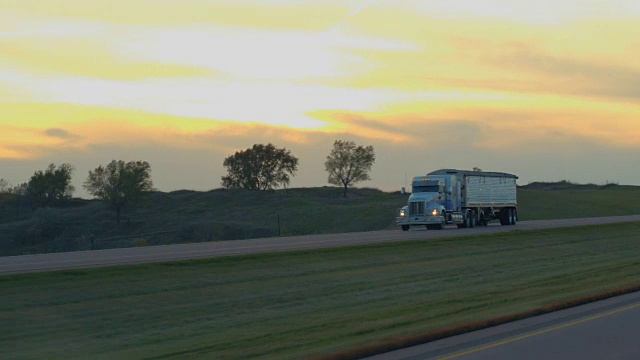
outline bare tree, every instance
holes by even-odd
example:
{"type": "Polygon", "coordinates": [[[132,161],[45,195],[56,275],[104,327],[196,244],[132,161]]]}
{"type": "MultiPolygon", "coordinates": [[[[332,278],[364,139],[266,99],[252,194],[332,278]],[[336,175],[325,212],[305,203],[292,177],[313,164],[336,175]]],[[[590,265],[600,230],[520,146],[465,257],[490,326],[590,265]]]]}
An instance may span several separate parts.
{"type": "Polygon", "coordinates": [[[355,142],[336,140],[332,150],[328,156],[325,165],[325,170],[329,173],[328,180],[330,184],[338,185],[344,187],[343,197],[347,198],[347,188],[358,182],[370,180],[369,172],[375,160],[375,155],[373,146],[356,146],[355,142]]]}

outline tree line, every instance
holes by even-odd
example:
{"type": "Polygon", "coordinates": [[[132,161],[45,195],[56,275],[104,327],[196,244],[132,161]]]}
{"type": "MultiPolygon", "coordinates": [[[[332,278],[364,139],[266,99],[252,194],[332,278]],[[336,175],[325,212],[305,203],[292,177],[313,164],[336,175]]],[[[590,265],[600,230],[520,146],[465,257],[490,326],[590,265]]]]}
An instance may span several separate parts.
{"type": "MultiPolygon", "coordinates": [[[[105,201],[109,208],[115,211],[117,223],[120,223],[122,209],[128,204],[138,202],[154,189],[150,174],[151,168],[147,161],[132,161],[128,162],[114,160],[105,166],[100,166],[90,171],[83,185],[87,192],[96,198],[105,201]]],[[[26,197],[33,208],[38,208],[64,205],[67,201],[71,199],[75,188],[71,183],[72,176],[75,169],[71,164],[66,163],[58,166],[50,164],[44,171],[40,170],[35,172],[27,182],[12,187],[5,179],[0,179],[0,193],[8,193],[16,196],[16,201],[26,197]]]]}
{"type": "MultiPolygon", "coordinates": [[[[238,188],[253,190],[271,190],[289,185],[291,179],[297,171],[299,160],[285,148],[280,149],[270,143],[266,145],[257,144],[250,148],[239,151],[224,160],[223,165],[227,170],[227,175],[222,177],[222,186],[229,189],[238,188]]],[[[369,173],[375,161],[375,154],[373,146],[356,146],[355,142],[349,141],[336,140],[330,153],[325,162],[325,170],[329,173],[328,183],[343,187],[343,196],[347,198],[347,189],[356,183],[370,179],[369,173]]]]}
{"type": "MultiPolygon", "coordinates": [[[[252,147],[238,152],[225,158],[223,164],[228,174],[221,177],[221,185],[228,189],[271,190],[288,186],[298,169],[299,160],[285,148],[279,148],[270,144],[256,144],[252,147]]],[[[132,161],[114,160],[105,166],[101,165],[89,172],[83,186],[88,193],[96,198],[104,201],[116,214],[116,222],[120,223],[122,210],[126,207],[141,202],[153,189],[150,164],[145,161],[132,161]]],[[[16,196],[17,201],[21,198],[27,198],[33,208],[49,207],[62,205],[72,198],[75,188],[70,182],[75,169],[73,165],[65,163],[58,166],[51,164],[44,170],[36,171],[29,181],[12,187],[6,180],[0,178],[0,193],[8,193],[16,196]]],[[[372,146],[358,146],[352,141],[336,140],[325,162],[325,169],[328,173],[328,183],[343,187],[343,196],[347,198],[347,189],[356,183],[370,179],[369,173],[375,161],[375,153],[372,146]]]]}

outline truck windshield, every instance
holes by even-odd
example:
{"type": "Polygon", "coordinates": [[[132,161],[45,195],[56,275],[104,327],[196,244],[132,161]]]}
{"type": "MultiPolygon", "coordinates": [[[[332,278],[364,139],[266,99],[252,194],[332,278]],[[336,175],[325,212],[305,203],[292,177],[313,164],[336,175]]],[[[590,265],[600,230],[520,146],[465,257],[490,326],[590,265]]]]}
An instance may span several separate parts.
{"type": "Polygon", "coordinates": [[[412,191],[414,192],[412,193],[438,193],[439,191],[439,186],[435,185],[433,186],[423,186],[413,187],[412,191]]]}

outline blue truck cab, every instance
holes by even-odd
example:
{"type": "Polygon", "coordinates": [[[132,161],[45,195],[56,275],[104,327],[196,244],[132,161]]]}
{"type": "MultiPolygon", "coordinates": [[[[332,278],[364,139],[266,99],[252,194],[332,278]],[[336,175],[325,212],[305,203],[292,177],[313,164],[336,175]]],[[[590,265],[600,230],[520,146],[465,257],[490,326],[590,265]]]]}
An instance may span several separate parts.
{"type": "Polygon", "coordinates": [[[432,175],[413,177],[411,194],[408,201],[408,205],[402,208],[398,217],[397,223],[407,229],[412,225],[424,225],[428,228],[441,229],[447,221],[447,212],[453,213],[460,210],[460,200],[459,194],[461,190],[455,175],[441,175],[433,176],[432,175]]]}

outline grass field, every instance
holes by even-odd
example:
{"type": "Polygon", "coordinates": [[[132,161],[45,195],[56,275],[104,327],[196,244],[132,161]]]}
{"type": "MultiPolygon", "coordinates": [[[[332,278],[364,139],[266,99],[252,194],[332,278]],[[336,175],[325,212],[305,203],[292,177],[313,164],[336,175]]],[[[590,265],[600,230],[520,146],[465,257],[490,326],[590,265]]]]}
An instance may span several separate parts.
{"type": "Polygon", "coordinates": [[[518,231],[506,234],[364,246],[312,251],[235,257],[135,266],[4,276],[0,277],[0,346],[6,359],[41,358],[217,358],[294,359],[325,354],[363,346],[401,336],[407,336],[521,311],[626,285],[640,283],[640,223],[526,232],[518,231]]]}
{"type": "Polygon", "coordinates": [[[589,186],[585,185],[562,188],[558,190],[543,190],[534,188],[518,190],[519,214],[522,220],[560,219],[640,214],[640,187],[634,186],[589,186]]]}
{"type": "MultiPolygon", "coordinates": [[[[394,223],[397,209],[405,205],[407,198],[397,193],[384,192],[374,189],[350,189],[348,198],[344,199],[340,188],[323,187],[290,189],[267,192],[217,189],[208,192],[180,191],[169,193],[154,193],[144,205],[126,210],[124,222],[117,226],[114,215],[99,201],[75,200],[66,207],[34,210],[27,207],[18,208],[9,195],[0,194],[0,256],[82,250],[164,244],[229,240],[287,235],[320,234],[379,230],[397,228],[394,223]]],[[[607,186],[579,185],[563,182],[540,184],[519,188],[519,220],[529,220],[617,215],[640,214],[640,187],[611,185],[607,186]]]]}
{"type": "Polygon", "coordinates": [[[125,220],[119,226],[115,222],[115,215],[97,201],[75,202],[72,207],[36,210],[22,209],[22,215],[17,217],[10,201],[0,204],[0,255],[14,255],[91,249],[91,244],[84,239],[91,235],[95,238],[94,249],[100,249],[136,246],[139,240],[148,245],[230,240],[288,235],[297,235],[379,230],[391,227],[395,219],[396,211],[407,200],[400,195],[388,193],[373,189],[352,189],[349,198],[343,199],[341,189],[327,187],[280,190],[272,192],[218,189],[208,192],[184,191],[152,194],[146,203],[125,213],[125,220]]]}

